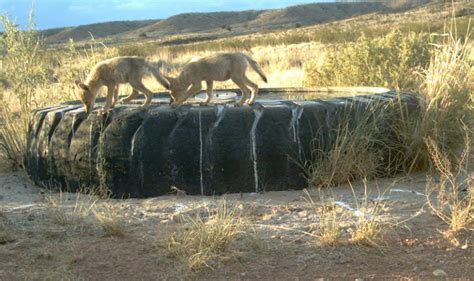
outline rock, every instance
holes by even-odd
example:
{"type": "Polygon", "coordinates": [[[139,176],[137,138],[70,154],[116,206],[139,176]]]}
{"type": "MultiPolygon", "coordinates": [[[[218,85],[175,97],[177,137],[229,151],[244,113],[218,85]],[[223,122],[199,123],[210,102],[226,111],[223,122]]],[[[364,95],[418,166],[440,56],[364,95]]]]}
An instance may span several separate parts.
{"type": "Polygon", "coordinates": [[[433,271],[433,275],[437,277],[447,277],[448,275],[444,270],[440,269],[437,269],[433,271]]]}

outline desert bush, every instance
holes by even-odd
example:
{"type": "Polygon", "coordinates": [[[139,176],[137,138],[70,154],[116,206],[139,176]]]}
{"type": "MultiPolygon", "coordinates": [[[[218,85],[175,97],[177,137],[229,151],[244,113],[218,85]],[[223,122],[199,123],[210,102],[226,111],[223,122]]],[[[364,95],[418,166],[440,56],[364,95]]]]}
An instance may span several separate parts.
{"type": "Polygon", "coordinates": [[[380,86],[399,89],[414,89],[418,84],[416,73],[425,68],[429,63],[432,48],[430,36],[425,33],[414,33],[404,34],[399,30],[395,30],[382,37],[371,39],[363,35],[354,42],[336,46],[326,52],[326,57],[322,64],[314,61],[307,62],[304,67],[306,84],[310,86],[380,86]]]}
{"type": "Polygon", "coordinates": [[[15,241],[15,233],[13,229],[10,225],[5,225],[7,224],[0,223],[0,245],[9,243],[15,241]]]}
{"type": "Polygon", "coordinates": [[[36,88],[44,84],[46,77],[43,66],[42,53],[42,43],[36,31],[35,31],[31,12],[26,30],[20,30],[15,23],[5,16],[0,17],[1,24],[4,31],[3,35],[0,39],[0,44],[5,53],[1,60],[1,76],[5,80],[9,87],[9,92],[2,91],[0,95],[0,143],[1,147],[16,166],[22,166],[22,156],[26,146],[25,135],[29,122],[31,110],[38,101],[35,96],[36,88]]]}
{"type": "Polygon", "coordinates": [[[198,270],[204,267],[212,267],[210,262],[221,255],[243,229],[245,225],[245,221],[238,210],[234,208],[230,208],[224,200],[215,208],[207,209],[205,214],[197,213],[195,217],[185,216],[181,216],[181,227],[169,238],[168,245],[168,250],[171,255],[181,260],[186,265],[188,270],[198,270]]]}
{"type": "Polygon", "coordinates": [[[449,159],[448,155],[442,153],[435,141],[427,138],[426,143],[432,158],[438,178],[436,181],[432,175],[428,179],[426,190],[426,196],[427,204],[433,213],[448,225],[448,230],[447,234],[453,235],[462,230],[469,229],[473,230],[474,218],[474,184],[473,186],[474,175],[471,171],[469,166],[470,148],[470,138],[466,137],[463,151],[460,157],[454,161],[449,159]]]}
{"type": "Polygon", "coordinates": [[[1,60],[0,77],[2,87],[8,89],[0,91],[0,146],[15,166],[21,167],[26,143],[26,133],[31,117],[32,109],[38,107],[67,100],[75,99],[74,79],[84,79],[90,70],[98,61],[118,55],[117,49],[109,48],[92,40],[89,47],[84,49],[79,49],[74,46],[74,42],[70,42],[67,49],[62,51],[47,50],[43,47],[43,43],[34,26],[31,13],[28,25],[25,30],[19,29],[17,25],[6,16],[0,18],[4,32],[0,40],[0,47],[5,53],[1,60]]]}
{"type": "Polygon", "coordinates": [[[429,66],[422,73],[423,82],[419,89],[420,111],[419,115],[413,117],[402,113],[402,119],[394,123],[398,138],[403,148],[399,157],[405,161],[403,165],[407,172],[426,169],[434,166],[429,148],[426,144],[426,139],[432,140],[436,145],[442,154],[452,161],[458,158],[462,149],[465,127],[470,128],[474,127],[474,96],[472,95],[474,82],[474,65],[471,56],[473,46],[469,44],[470,30],[462,39],[455,37],[453,32],[444,33],[442,43],[435,46],[434,54],[431,58],[429,66]]]}

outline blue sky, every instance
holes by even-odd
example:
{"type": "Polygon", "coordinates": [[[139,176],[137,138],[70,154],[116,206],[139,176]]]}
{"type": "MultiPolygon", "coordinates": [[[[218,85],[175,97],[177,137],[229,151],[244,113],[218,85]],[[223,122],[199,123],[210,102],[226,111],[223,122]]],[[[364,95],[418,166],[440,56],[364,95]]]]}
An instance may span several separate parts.
{"type": "MultiPolygon", "coordinates": [[[[100,0],[35,0],[33,4],[34,8],[34,21],[38,29],[79,25],[100,22],[120,20],[157,19],[162,19],[179,13],[190,12],[229,11],[233,10],[264,9],[278,8],[298,4],[316,2],[335,2],[331,0],[216,0],[100,0]]],[[[26,22],[29,10],[32,4],[32,0],[0,0],[0,13],[7,13],[11,19],[22,25],[26,22]]]]}

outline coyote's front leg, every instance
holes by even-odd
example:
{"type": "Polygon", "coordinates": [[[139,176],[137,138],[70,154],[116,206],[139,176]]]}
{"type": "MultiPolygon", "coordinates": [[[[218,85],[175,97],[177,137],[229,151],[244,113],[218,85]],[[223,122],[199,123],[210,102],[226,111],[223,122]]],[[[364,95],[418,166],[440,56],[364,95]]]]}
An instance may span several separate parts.
{"type": "Polygon", "coordinates": [[[118,98],[119,88],[119,84],[116,84],[113,88],[113,100],[111,108],[115,107],[116,103],[119,101],[118,98]]]}
{"type": "Polygon", "coordinates": [[[206,104],[206,105],[210,102],[213,97],[213,82],[212,80],[210,81],[206,81],[207,87],[206,92],[207,90],[207,96],[205,102],[204,100],[204,104],[206,104]]]}
{"type": "Polygon", "coordinates": [[[108,85],[107,88],[107,93],[106,100],[105,104],[103,108],[99,110],[99,113],[103,114],[109,111],[113,105],[113,101],[114,95],[115,85],[108,85]]]}

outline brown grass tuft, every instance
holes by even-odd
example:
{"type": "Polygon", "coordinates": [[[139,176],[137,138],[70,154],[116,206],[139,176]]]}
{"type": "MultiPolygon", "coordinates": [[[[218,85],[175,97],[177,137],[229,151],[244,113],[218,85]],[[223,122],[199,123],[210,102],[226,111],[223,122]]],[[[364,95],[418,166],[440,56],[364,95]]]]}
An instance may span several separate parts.
{"type": "Polygon", "coordinates": [[[234,208],[229,208],[225,200],[216,207],[206,209],[205,214],[198,213],[195,217],[187,216],[182,216],[181,227],[169,238],[168,245],[168,250],[169,254],[181,260],[186,265],[187,269],[192,271],[207,267],[212,268],[211,262],[223,254],[223,253],[243,229],[245,225],[245,221],[238,210],[234,208]]]}

